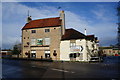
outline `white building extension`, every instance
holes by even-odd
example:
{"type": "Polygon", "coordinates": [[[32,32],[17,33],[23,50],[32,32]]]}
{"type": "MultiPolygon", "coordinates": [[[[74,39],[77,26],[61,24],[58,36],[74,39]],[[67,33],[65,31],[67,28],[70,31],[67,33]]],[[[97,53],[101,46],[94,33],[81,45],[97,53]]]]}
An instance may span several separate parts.
{"type": "Polygon", "coordinates": [[[60,60],[69,61],[89,61],[92,56],[97,56],[98,50],[98,46],[96,40],[97,42],[97,38],[94,37],[94,35],[85,36],[85,35],[73,29],[66,29],[65,34],[62,38],[60,45],[60,60]]]}

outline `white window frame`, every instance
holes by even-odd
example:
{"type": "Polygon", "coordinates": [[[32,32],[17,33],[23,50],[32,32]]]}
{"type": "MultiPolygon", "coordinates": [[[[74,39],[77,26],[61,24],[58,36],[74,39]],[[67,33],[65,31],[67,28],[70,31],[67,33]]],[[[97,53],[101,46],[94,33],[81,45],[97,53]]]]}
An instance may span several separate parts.
{"type": "Polygon", "coordinates": [[[46,45],[50,45],[50,38],[44,38],[44,44],[46,45]]]}
{"type": "Polygon", "coordinates": [[[75,42],[71,42],[70,45],[70,47],[76,46],[76,43],[75,42]]]}
{"type": "Polygon", "coordinates": [[[45,50],[45,54],[50,54],[50,50],[45,50]]]}
{"type": "Polygon", "coordinates": [[[76,45],[76,40],[71,40],[70,43],[70,47],[75,47],[76,45]]]}
{"type": "Polygon", "coordinates": [[[36,53],[36,51],[35,50],[31,50],[31,53],[36,53]]]}
{"type": "Polygon", "coordinates": [[[33,38],[31,40],[31,45],[36,45],[36,40],[37,39],[33,38]]]}

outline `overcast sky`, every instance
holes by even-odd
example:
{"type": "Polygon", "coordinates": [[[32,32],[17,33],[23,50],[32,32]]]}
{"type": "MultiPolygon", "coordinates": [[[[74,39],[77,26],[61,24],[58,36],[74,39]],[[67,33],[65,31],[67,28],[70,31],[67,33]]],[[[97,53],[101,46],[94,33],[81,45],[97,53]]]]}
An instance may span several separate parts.
{"type": "Polygon", "coordinates": [[[56,8],[61,7],[61,9],[65,11],[66,28],[73,28],[83,33],[85,28],[87,29],[87,33],[88,35],[93,34],[97,36],[100,41],[100,45],[103,46],[108,46],[112,44],[114,44],[113,45],[117,43],[117,27],[118,27],[116,23],[118,22],[117,17],[117,13],[116,9],[117,5],[117,2],[3,2],[2,5],[2,48],[10,48],[16,43],[22,42],[21,41],[21,31],[22,27],[26,24],[27,13],[29,9],[30,15],[31,15],[33,20],[38,19],[52,17],[58,17],[59,15],[59,10],[56,8]]]}

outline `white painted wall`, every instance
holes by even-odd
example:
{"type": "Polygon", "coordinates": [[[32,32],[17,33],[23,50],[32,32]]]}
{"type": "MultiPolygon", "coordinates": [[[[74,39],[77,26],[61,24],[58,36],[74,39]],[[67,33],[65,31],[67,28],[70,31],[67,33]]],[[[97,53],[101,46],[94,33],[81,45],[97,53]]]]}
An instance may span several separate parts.
{"type": "MultiPolygon", "coordinates": [[[[96,43],[95,42],[87,41],[84,39],[77,39],[76,42],[76,46],[82,46],[83,47],[83,51],[79,52],[80,53],[84,54],[83,55],[83,61],[89,61],[91,57],[89,54],[94,54],[89,52],[88,53],[88,49],[91,51],[93,50],[92,44],[94,43],[95,48],[98,49],[98,47],[96,43]],[[88,48],[87,47],[88,45],[88,48]]],[[[70,60],[69,55],[70,53],[74,53],[70,51],[70,40],[63,40],[65,41],[61,41],[60,46],[60,60],[70,61],[68,60],[70,60]]],[[[79,59],[78,58],[78,60],[79,60],[79,59]]]]}
{"type": "Polygon", "coordinates": [[[86,40],[84,39],[77,39],[76,41],[76,45],[81,45],[83,47],[83,51],[79,53],[83,53],[83,61],[87,61],[87,55],[86,44],[86,40]]]}
{"type": "MultiPolygon", "coordinates": [[[[63,40],[65,41],[61,41],[60,46],[60,60],[70,61],[68,60],[70,60],[69,55],[69,54],[73,52],[70,51],[70,40],[63,40]]],[[[83,54],[83,61],[87,61],[87,57],[86,44],[86,40],[84,39],[77,39],[76,41],[76,45],[79,45],[83,47],[83,50],[84,51],[78,52],[83,54]]]]}
{"type": "Polygon", "coordinates": [[[70,40],[64,40],[66,41],[61,41],[60,46],[60,60],[69,61],[70,60],[69,56],[70,52],[70,40]]]}

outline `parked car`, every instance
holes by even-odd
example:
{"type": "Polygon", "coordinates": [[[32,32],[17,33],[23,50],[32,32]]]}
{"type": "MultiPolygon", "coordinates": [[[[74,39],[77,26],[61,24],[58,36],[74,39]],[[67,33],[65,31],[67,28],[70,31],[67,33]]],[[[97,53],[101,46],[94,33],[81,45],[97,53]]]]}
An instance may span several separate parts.
{"type": "Polygon", "coordinates": [[[91,57],[90,61],[88,62],[102,62],[104,60],[100,57],[91,57]]]}

